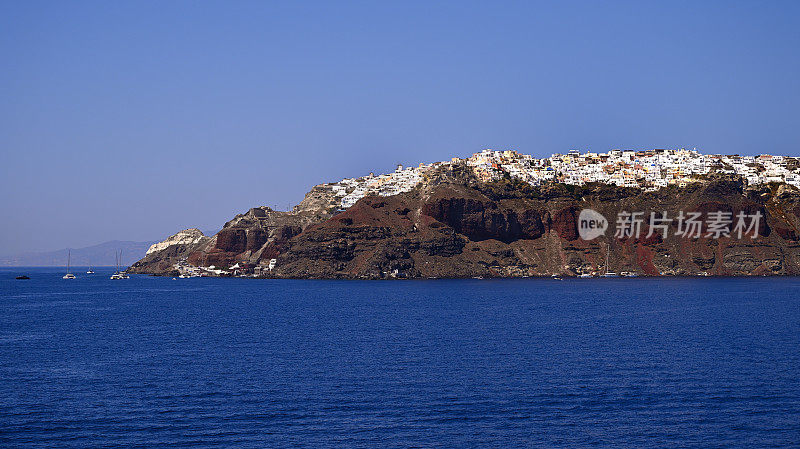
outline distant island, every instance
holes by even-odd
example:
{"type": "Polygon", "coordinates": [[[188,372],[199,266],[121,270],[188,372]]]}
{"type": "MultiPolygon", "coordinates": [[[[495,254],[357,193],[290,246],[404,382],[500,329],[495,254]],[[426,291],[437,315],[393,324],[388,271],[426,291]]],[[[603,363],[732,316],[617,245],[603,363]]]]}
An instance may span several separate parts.
{"type": "Polygon", "coordinates": [[[146,242],[126,241],[110,241],[99,244],[80,248],[63,249],[54,251],[32,252],[0,257],[0,266],[10,267],[15,266],[62,266],[66,264],[68,251],[71,251],[71,261],[74,266],[115,266],[115,253],[122,250],[123,265],[127,265],[144,257],[148,248],[156,242],[150,241],[146,242]]]}
{"type": "Polygon", "coordinates": [[[196,229],[184,230],[149,248],[145,257],[131,266],[129,272],[161,275],[368,279],[557,276],[631,276],[800,275],[800,159],[781,156],[704,155],[693,149],[655,149],[643,151],[615,150],[604,153],[572,151],[540,159],[513,151],[484,150],[469,157],[409,167],[398,166],[393,173],[346,179],[313,187],[291,212],[276,211],[261,205],[233,218],[216,234],[208,237],[196,229]]]}

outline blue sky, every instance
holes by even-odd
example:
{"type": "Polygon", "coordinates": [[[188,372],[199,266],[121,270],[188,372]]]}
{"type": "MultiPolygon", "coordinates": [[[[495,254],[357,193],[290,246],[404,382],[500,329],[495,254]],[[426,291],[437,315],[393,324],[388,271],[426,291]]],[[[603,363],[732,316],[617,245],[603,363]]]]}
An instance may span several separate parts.
{"type": "Polygon", "coordinates": [[[0,188],[5,220],[0,225],[0,253],[85,246],[108,240],[158,240],[182,228],[217,229],[235,214],[261,204],[281,209],[298,202],[313,184],[392,169],[397,162],[411,164],[467,155],[484,148],[513,149],[540,156],[575,148],[603,151],[613,148],[692,147],[714,153],[800,155],[800,2],[645,2],[244,2],[25,2],[0,3],[0,188]]]}

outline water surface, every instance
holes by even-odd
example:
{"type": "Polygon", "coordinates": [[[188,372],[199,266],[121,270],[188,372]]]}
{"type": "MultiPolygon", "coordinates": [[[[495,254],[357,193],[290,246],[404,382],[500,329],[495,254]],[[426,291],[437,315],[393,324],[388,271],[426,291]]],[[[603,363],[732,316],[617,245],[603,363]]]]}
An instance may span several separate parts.
{"type": "Polygon", "coordinates": [[[0,281],[0,447],[190,446],[195,447],[699,447],[783,447],[800,445],[800,278],[666,279],[359,281],[294,281],[223,279],[179,279],[132,276],[131,280],[109,281],[107,270],[66,282],[58,269],[2,269],[0,281]],[[12,279],[23,270],[33,278],[27,282],[12,279]]]}

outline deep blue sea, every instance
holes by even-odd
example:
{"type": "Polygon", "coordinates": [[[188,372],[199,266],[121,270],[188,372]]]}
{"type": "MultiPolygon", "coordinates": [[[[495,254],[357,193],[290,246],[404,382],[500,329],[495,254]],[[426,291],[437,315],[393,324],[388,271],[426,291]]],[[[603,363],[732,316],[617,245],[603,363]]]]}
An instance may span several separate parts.
{"type": "Polygon", "coordinates": [[[77,281],[61,280],[62,269],[0,269],[0,447],[447,447],[451,448],[580,447],[660,448],[665,447],[800,447],[800,279],[793,278],[437,280],[423,281],[328,281],[160,278],[141,276],[111,282],[108,269],[91,276],[76,268],[77,281]],[[22,271],[32,277],[27,282],[13,279],[22,271]]]}

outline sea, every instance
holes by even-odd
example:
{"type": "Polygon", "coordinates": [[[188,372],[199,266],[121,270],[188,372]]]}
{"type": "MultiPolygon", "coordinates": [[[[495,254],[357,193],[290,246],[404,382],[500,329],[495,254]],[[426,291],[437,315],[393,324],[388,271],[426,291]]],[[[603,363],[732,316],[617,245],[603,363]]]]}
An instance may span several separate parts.
{"type": "Polygon", "coordinates": [[[690,278],[340,281],[215,278],[178,279],[135,275],[127,280],[109,280],[109,268],[90,275],[75,267],[76,280],[62,280],[62,268],[5,268],[0,271],[0,447],[74,448],[80,447],[307,448],[569,448],[592,447],[641,448],[755,448],[800,446],[800,278],[690,278]],[[14,279],[26,273],[31,280],[14,279]]]}

